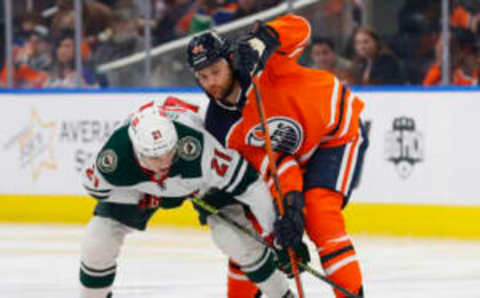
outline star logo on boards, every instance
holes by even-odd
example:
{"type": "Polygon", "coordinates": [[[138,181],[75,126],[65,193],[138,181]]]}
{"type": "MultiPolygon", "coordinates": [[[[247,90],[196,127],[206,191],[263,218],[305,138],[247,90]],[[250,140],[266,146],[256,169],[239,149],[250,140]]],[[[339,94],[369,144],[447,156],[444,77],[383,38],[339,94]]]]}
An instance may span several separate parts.
{"type": "Polygon", "coordinates": [[[47,122],[43,121],[37,111],[32,107],[30,119],[28,126],[20,136],[17,141],[20,151],[20,167],[24,168],[28,166],[32,167],[32,177],[36,181],[44,170],[57,170],[57,165],[54,159],[54,153],[53,149],[57,128],[56,122],[47,122]]]}

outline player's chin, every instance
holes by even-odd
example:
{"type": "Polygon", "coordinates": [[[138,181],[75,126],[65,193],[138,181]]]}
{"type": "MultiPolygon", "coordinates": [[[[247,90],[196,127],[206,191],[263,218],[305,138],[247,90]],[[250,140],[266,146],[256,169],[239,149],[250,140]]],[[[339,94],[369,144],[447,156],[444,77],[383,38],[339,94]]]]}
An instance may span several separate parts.
{"type": "Polygon", "coordinates": [[[222,100],[224,97],[224,93],[226,93],[222,90],[220,89],[217,89],[213,90],[211,94],[212,94],[212,97],[216,100],[222,100]]]}
{"type": "Polygon", "coordinates": [[[211,98],[218,101],[219,100],[221,99],[221,96],[220,96],[218,91],[212,90],[210,90],[204,89],[205,93],[211,98]]]}

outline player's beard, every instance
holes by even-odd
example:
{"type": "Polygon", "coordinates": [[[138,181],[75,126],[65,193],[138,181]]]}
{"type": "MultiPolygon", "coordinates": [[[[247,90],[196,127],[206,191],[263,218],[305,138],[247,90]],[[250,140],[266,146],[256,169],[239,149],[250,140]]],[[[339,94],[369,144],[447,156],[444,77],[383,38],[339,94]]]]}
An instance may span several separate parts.
{"type": "Polygon", "coordinates": [[[216,88],[221,90],[217,91],[217,89],[214,95],[203,88],[207,95],[211,98],[222,103],[224,105],[234,107],[235,103],[228,102],[227,99],[230,95],[231,96],[234,91],[235,87],[235,81],[234,77],[233,72],[230,67],[230,71],[228,73],[228,78],[225,85],[224,86],[220,86],[216,88]],[[219,95],[215,96],[217,93],[219,95]]]}

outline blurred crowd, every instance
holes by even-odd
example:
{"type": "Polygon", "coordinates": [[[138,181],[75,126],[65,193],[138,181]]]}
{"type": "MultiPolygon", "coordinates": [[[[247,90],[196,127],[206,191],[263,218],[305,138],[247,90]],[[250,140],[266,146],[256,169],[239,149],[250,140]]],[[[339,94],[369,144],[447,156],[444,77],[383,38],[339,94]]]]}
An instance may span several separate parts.
{"type": "MultiPolygon", "coordinates": [[[[144,50],[146,45],[143,33],[145,25],[145,12],[150,11],[150,15],[153,46],[235,20],[278,4],[278,0],[127,0],[83,0],[83,40],[81,49],[83,76],[81,80],[83,87],[107,87],[109,82],[95,71],[97,66],[144,50]],[[149,4],[150,10],[146,9],[149,4]]],[[[14,69],[14,88],[77,87],[75,67],[75,45],[74,41],[75,17],[73,0],[50,0],[34,1],[21,0],[13,1],[14,19],[14,47],[13,51],[14,69]]],[[[7,73],[5,62],[1,72],[0,81],[5,85],[7,73]]]]}
{"type": "MultiPolygon", "coordinates": [[[[336,74],[343,81],[352,85],[439,85],[442,81],[442,61],[443,42],[441,35],[441,0],[404,0],[391,21],[397,19],[396,33],[382,35],[379,25],[366,27],[365,0],[325,0],[299,13],[309,19],[312,25],[312,42],[299,61],[307,67],[325,69],[336,74]]],[[[169,41],[221,25],[278,5],[282,0],[84,0],[83,7],[81,56],[82,60],[82,88],[117,87],[104,76],[95,71],[99,65],[125,57],[144,50],[146,46],[144,35],[145,13],[149,11],[153,47],[169,41]]],[[[77,87],[78,78],[75,70],[75,17],[73,0],[18,0],[13,2],[14,29],[13,50],[13,80],[15,88],[62,88],[77,87]]],[[[450,85],[477,85],[480,57],[478,38],[480,23],[480,0],[450,0],[450,85]]],[[[2,63],[0,82],[5,86],[7,76],[6,63],[2,63]]],[[[5,61],[5,44],[1,43],[1,61],[5,61]]],[[[1,17],[4,24],[4,12],[0,11],[1,17]]]]}
{"type": "MultiPolygon", "coordinates": [[[[406,0],[400,10],[397,16],[397,33],[381,36],[375,29],[359,25],[354,28],[344,47],[334,42],[333,36],[321,35],[313,38],[309,54],[304,64],[311,67],[329,70],[346,82],[355,85],[403,85],[407,84],[429,86],[442,84],[443,43],[441,31],[441,1],[431,0],[406,0]]],[[[450,78],[449,85],[478,85],[478,74],[480,63],[480,57],[478,33],[480,26],[480,1],[476,0],[459,1],[450,1],[451,14],[449,18],[450,36],[450,60],[449,66],[450,78]]]]}

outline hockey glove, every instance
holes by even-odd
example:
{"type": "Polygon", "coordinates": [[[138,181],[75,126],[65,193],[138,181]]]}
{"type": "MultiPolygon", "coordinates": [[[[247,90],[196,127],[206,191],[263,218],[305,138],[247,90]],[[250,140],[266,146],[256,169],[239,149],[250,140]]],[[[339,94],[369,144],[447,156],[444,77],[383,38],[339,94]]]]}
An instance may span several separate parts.
{"type": "Polygon", "coordinates": [[[274,225],[274,233],[275,239],[283,248],[287,248],[291,247],[294,248],[300,245],[302,239],[304,228],[304,219],[302,210],[304,206],[304,197],[302,192],[293,191],[286,194],[283,199],[284,215],[283,217],[278,217],[274,225]]]}
{"type": "MultiPolygon", "coordinates": [[[[289,279],[294,277],[291,266],[290,259],[288,253],[285,249],[275,249],[275,262],[278,268],[286,274],[289,279]]],[[[308,264],[310,260],[310,256],[308,248],[303,241],[295,249],[296,260],[304,264],[308,264]]],[[[304,271],[303,267],[299,267],[299,271],[300,273],[304,271]]]]}
{"type": "Polygon", "coordinates": [[[238,75],[239,75],[244,79],[248,77],[250,79],[254,77],[257,73],[265,67],[267,60],[275,51],[280,45],[277,32],[272,27],[265,25],[258,21],[255,25],[252,31],[245,36],[238,39],[234,46],[234,52],[233,65],[238,75]]]}

